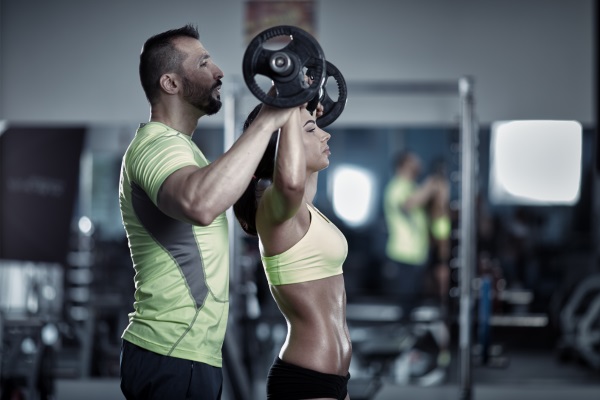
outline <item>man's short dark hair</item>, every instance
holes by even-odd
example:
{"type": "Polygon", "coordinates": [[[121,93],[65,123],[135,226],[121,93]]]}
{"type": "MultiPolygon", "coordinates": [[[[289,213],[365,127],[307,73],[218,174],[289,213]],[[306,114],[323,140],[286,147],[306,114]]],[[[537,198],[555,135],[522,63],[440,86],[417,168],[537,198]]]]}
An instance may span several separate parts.
{"type": "Polygon", "coordinates": [[[140,55],[139,72],[141,84],[148,101],[152,104],[157,100],[160,88],[159,83],[160,77],[164,74],[170,72],[181,73],[181,65],[184,60],[186,55],[177,49],[174,44],[174,39],[181,37],[189,37],[199,40],[199,33],[196,27],[190,24],[188,24],[180,28],[169,30],[155,35],[146,40],[143,47],[140,55]]]}

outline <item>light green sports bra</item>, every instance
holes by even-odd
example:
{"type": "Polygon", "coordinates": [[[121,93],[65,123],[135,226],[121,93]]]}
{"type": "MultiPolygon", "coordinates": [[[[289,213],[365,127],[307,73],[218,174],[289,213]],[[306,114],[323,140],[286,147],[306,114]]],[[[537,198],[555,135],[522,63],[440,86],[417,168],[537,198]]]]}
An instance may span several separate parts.
{"type": "Polygon", "coordinates": [[[272,256],[264,256],[264,251],[261,241],[259,245],[262,261],[269,284],[280,285],[297,283],[315,280],[342,274],[342,267],[347,255],[348,249],[346,238],[338,228],[318,210],[307,203],[307,207],[311,215],[311,221],[309,229],[303,238],[288,250],[280,254],[272,256]]]}

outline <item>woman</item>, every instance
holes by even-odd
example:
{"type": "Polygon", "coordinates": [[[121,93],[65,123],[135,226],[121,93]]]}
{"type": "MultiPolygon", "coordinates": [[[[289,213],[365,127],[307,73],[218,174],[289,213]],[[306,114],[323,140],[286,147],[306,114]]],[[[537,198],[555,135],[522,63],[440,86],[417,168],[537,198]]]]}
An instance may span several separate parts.
{"type": "MultiPolygon", "coordinates": [[[[287,337],[277,358],[270,369],[267,381],[267,399],[333,399],[346,400],[350,398],[347,391],[348,373],[351,357],[351,343],[346,322],[346,298],[342,266],[347,254],[347,242],[343,235],[312,203],[317,187],[318,172],[329,165],[329,134],[318,127],[315,119],[304,106],[297,108],[279,134],[275,132],[247,190],[234,207],[235,214],[244,231],[258,237],[261,257],[271,292],[288,325],[287,337]]],[[[248,127],[260,109],[260,104],[250,114],[244,126],[248,127]]]]}

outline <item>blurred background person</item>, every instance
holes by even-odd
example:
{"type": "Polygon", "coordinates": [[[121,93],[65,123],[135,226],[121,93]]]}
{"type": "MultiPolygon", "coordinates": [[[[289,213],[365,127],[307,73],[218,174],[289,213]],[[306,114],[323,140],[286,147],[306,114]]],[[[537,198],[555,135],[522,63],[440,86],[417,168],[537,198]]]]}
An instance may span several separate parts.
{"type": "Polygon", "coordinates": [[[446,305],[449,283],[449,270],[448,263],[450,252],[449,184],[443,159],[436,160],[430,173],[420,184],[419,182],[422,172],[422,162],[419,156],[409,150],[398,153],[393,162],[394,174],[386,186],[384,193],[384,212],[387,229],[387,240],[385,251],[387,261],[384,270],[384,290],[399,302],[405,316],[430,295],[442,306],[446,305]]]}

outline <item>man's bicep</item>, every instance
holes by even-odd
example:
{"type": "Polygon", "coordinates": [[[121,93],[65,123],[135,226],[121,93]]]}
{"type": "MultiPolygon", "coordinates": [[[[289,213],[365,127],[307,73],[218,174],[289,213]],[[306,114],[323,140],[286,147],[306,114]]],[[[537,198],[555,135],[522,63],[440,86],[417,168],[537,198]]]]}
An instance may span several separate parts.
{"type": "Polygon", "coordinates": [[[189,165],[176,170],[166,177],[159,189],[157,199],[157,205],[162,212],[174,218],[184,220],[188,220],[188,215],[192,200],[189,193],[193,189],[189,186],[191,185],[192,175],[198,172],[200,168],[196,166],[189,165]]]}

